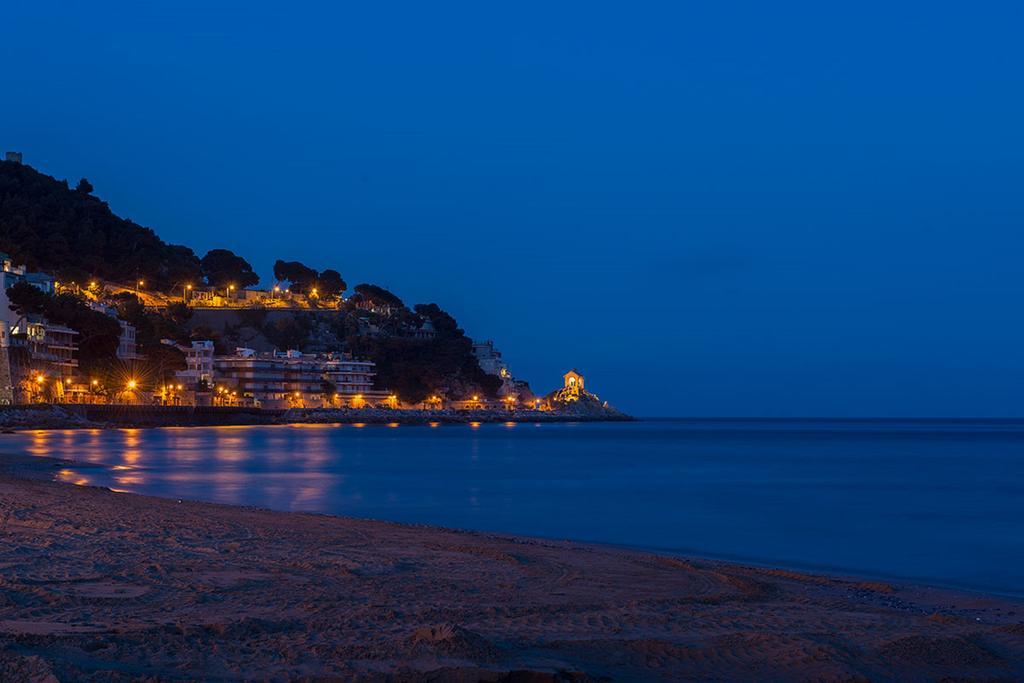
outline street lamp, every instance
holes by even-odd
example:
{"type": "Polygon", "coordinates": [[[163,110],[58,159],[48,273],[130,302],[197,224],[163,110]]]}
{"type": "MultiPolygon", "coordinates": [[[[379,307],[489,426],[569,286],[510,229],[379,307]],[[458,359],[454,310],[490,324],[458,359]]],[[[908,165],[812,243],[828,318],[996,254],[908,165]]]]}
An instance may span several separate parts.
{"type": "Polygon", "coordinates": [[[183,289],[183,303],[187,303],[188,295],[188,291],[189,293],[192,289],[192,285],[190,284],[186,284],[183,289]]]}

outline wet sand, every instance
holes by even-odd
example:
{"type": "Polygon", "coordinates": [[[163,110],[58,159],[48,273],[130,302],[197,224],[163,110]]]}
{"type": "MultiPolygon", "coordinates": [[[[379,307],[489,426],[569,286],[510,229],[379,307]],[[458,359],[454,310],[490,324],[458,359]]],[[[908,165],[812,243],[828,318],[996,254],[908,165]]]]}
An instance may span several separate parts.
{"type": "Polygon", "coordinates": [[[328,678],[383,681],[570,680],[1024,680],[1024,600],[696,560],[682,560],[620,549],[309,514],[286,513],[138,496],[50,481],[60,463],[39,458],[0,456],[0,680],[211,680],[328,678]]]}

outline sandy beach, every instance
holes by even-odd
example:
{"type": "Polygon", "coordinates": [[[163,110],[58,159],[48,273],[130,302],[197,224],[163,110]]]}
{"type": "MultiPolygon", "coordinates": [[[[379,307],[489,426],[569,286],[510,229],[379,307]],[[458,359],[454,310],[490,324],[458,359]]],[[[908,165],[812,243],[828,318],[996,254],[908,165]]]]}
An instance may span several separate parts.
{"type": "Polygon", "coordinates": [[[695,680],[1019,680],[1024,678],[1024,600],[978,594],[660,556],[606,547],[145,497],[51,481],[61,462],[21,456],[0,456],[0,681],[325,679],[398,681],[695,680]]]}

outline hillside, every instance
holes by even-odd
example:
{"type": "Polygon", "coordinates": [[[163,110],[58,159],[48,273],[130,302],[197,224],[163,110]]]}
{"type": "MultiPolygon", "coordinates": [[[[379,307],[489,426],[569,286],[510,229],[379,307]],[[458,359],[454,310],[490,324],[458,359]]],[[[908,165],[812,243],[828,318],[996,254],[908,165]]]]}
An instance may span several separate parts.
{"type": "Polygon", "coordinates": [[[26,165],[0,160],[0,249],[31,269],[53,273],[64,280],[82,281],[93,276],[117,282],[131,282],[143,275],[154,286],[171,287],[178,283],[196,279],[200,271],[199,260],[190,248],[163,242],[154,231],[114,215],[106,203],[91,194],[92,187],[83,179],[74,190],[67,183],[41,173],[26,165]]]}
{"type": "MultiPolygon", "coordinates": [[[[165,244],[153,230],[116,216],[83,179],[75,188],[22,164],[0,161],[0,249],[31,270],[52,273],[64,282],[100,282],[87,296],[117,310],[120,317],[136,327],[138,351],[150,359],[152,376],[161,377],[183,366],[181,354],[160,342],[167,337],[186,344],[190,339],[212,339],[220,353],[231,353],[237,346],[310,352],[348,351],[377,363],[379,388],[397,392],[404,400],[417,402],[436,392],[456,398],[476,394],[495,396],[502,380],[482,371],[472,351],[472,343],[453,318],[434,304],[418,305],[411,311],[397,296],[374,284],[360,284],[346,301],[340,297],[346,286],[339,272],[330,269],[320,272],[296,262],[278,260],[274,275],[298,290],[320,295],[307,301],[307,310],[269,310],[261,302],[217,311],[186,307],[180,300],[183,283],[223,288],[226,282],[236,282],[242,288],[259,280],[249,263],[227,250],[213,250],[200,261],[189,247],[165,244]],[[432,338],[418,338],[416,332],[428,319],[438,332],[432,338]],[[138,279],[146,280],[145,292],[132,291],[138,279]]],[[[45,314],[53,321],[70,326],[91,342],[79,350],[80,367],[97,376],[116,367],[117,329],[106,329],[110,318],[89,310],[76,294],[44,295],[30,287],[14,293],[12,300],[22,312],[45,314]]]]}

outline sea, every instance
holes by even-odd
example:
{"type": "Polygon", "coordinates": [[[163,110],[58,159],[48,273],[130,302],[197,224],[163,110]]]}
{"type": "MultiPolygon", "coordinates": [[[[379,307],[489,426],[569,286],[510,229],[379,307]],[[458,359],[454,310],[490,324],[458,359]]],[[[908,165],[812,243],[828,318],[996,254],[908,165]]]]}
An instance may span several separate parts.
{"type": "Polygon", "coordinates": [[[901,580],[1014,595],[1024,595],[1024,420],[686,420],[609,423],[410,425],[314,425],[42,431],[0,435],[0,452],[33,454],[75,460],[58,474],[64,481],[162,497],[331,514],[616,545],[660,552],[848,575],[901,580]]]}

